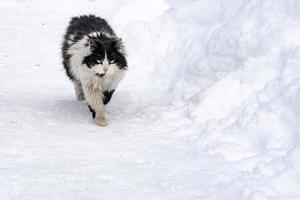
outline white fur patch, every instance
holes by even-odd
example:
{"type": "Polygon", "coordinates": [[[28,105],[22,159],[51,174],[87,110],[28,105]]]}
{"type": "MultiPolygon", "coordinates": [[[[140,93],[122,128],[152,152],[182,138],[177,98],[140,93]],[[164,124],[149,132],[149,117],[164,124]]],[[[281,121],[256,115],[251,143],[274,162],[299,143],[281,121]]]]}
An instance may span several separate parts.
{"type": "Polygon", "coordinates": [[[91,52],[89,46],[86,45],[88,41],[88,39],[89,38],[85,37],[84,38],[75,43],[71,46],[70,47],[67,52],[71,55],[70,61],[71,71],[75,76],[78,80],[81,80],[81,76],[85,74],[85,70],[87,73],[88,71],[83,68],[88,68],[85,66],[83,67],[82,65],[83,59],[87,56],[91,54],[91,52]]]}
{"type": "Polygon", "coordinates": [[[74,35],[70,35],[68,39],[67,38],[67,43],[70,45],[72,45],[74,42],[73,43],[74,35]]]}
{"type": "Polygon", "coordinates": [[[75,36],[74,35],[70,35],[69,38],[71,40],[73,40],[75,36]]]}
{"type": "Polygon", "coordinates": [[[112,35],[106,32],[93,32],[89,34],[89,36],[96,37],[100,35],[100,34],[104,35],[109,38],[114,37],[112,35]]]}
{"type": "Polygon", "coordinates": [[[103,78],[103,86],[102,86],[104,90],[106,90],[110,91],[116,88],[118,84],[122,79],[124,77],[125,71],[125,70],[118,69],[120,68],[114,64],[111,64],[108,69],[108,70],[103,78]]]}
{"type": "Polygon", "coordinates": [[[109,61],[108,60],[106,50],[105,53],[105,57],[103,61],[102,60],[103,65],[109,65],[109,61]]]}

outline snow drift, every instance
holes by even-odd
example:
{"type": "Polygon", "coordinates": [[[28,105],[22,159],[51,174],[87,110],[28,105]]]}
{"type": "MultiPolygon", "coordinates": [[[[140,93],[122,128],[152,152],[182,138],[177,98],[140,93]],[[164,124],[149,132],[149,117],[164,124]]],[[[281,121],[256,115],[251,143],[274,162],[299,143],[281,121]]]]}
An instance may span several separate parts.
{"type": "Polygon", "coordinates": [[[213,154],[218,153],[229,161],[241,161],[252,176],[265,176],[271,178],[255,186],[248,191],[250,199],[272,199],[278,194],[282,195],[279,199],[299,197],[299,158],[294,157],[299,152],[300,88],[300,1],[270,0],[260,1],[232,0],[228,1],[216,0],[203,0],[175,1],[167,1],[170,8],[160,21],[161,33],[157,43],[167,43],[157,48],[165,48],[161,53],[159,80],[164,87],[164,97],[173,102],[179,101],[186,111],[187,115],[195,124],[199,124],[200,129],[198,133],[203,139],[202,143],[206,145],[206,150],[213,154]]]}

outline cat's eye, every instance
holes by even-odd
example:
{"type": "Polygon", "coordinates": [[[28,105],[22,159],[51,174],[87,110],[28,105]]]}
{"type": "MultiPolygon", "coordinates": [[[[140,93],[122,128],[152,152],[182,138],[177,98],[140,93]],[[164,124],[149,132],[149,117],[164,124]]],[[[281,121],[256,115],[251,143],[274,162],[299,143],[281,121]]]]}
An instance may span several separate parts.
{"type": "Polygon", "coordinates": [[[109,64],[114,64],[115,62],[115,60],[111,60],[110,59],[109,64]]]}
{"type": "Polygon", "coordinates": [[[97,60],[97,64],[102,64],[104,63],[100,60],[97,60]]]}

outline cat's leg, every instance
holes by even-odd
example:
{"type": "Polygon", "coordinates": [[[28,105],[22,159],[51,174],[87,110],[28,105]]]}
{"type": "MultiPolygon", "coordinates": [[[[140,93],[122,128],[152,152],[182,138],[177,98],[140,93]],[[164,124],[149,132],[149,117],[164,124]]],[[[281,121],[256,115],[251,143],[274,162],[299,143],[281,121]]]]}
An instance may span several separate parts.
{"type": "Polygon", "coordinates": [[[82,86],[80,82],[78,81],[73,81],[74,83],[74,87],[76,95],[77,100],[80,101],[84,100],[85,98],[82,86]]]}
{"type": "Polygon", "coordinates": [[[95,123],[100,126],[105,126],[107,125],[105,109],[102,99],[102,92],[100,89],[96,89],[91,87],[83,87],[85,98],[89,106],[91,111],[92,111],[95,123]]]}

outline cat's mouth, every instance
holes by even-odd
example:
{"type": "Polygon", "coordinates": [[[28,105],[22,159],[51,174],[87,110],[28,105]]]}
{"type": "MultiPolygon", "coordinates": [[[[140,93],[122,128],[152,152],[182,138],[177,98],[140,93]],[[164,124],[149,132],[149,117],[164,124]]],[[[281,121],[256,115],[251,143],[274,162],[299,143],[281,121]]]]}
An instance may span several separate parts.
{"type": "Polygon", "coordinates": [[[105,73],[101,74],[100,73],[96,73],[96,76],[101,77],[102,77],[106,74],[105,73]]]}

